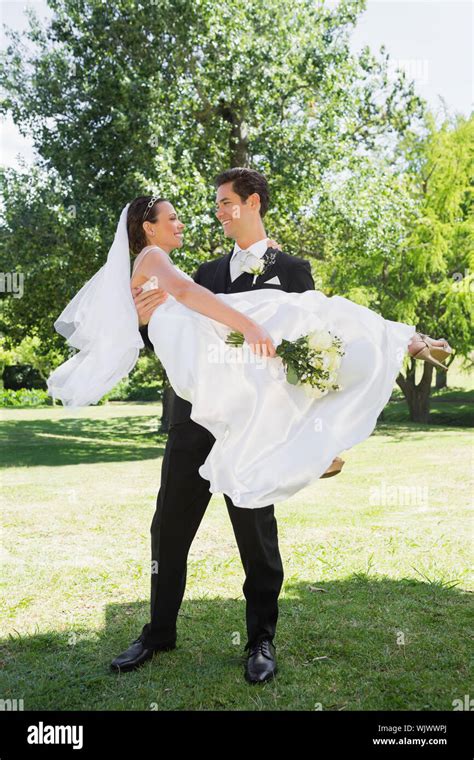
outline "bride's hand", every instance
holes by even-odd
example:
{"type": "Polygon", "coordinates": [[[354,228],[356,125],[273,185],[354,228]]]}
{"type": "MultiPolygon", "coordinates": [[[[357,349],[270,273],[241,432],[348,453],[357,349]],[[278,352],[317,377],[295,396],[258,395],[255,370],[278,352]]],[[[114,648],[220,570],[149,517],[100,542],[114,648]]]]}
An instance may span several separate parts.
{"type": "Polygon", "coordinates": [[[281,245],[276,241],[272,239],[268,238],[267,239],[268,247],[274,249],[280,250],[281,252],[282,248],[281,245]]]}
{"type": "Polygon", "coordinates": [[[139,318],[139,327],[147,325],[155,309],[163,303],[168,298],[168,292],[160,288],[143,292],[142,287],[136,287],[131,289],[135,305],[139,318]]]}
{"type": "Polygon", "coordinates": [[[250,346],[254,353],[261,356],[268,356],[272,357],[276,356],[276,351],[269,333],[262,327],[255,323],[249,326],[243,333],[245,340],[250,346]]]}

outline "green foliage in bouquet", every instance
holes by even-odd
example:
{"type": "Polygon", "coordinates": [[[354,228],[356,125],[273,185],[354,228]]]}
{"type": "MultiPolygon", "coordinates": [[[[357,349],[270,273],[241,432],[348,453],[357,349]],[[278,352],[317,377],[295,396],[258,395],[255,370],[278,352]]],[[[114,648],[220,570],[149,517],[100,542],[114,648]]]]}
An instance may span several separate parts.
{"type": "MultiPolygon", "coordinates": [[[[338,391],[343,388],[336,382],[341,359],[345,352],[343,348],[343,341],[337,336],[331,334],[327,329],[316,330],[293,341],[283,339],[276,349],[276,355],[282,359],[286,374],[286,378],[289,383],[295,385],[302,385],[315,397],[321,397],[330,391],[338,391]]],[[[236,347],[241,347],[244,343],[244,335],[237,331],[231,331],[226,339],[227,344],[236,347]]]]}

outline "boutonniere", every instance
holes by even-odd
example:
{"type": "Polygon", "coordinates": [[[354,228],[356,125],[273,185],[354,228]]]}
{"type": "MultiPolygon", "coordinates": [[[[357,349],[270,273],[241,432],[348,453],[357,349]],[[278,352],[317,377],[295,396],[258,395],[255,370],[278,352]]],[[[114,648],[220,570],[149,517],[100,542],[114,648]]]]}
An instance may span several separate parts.
{"type": "Polygon", "coordinates": [[[275,249],[268,249],[265,253],[263,257],[258,257],[250,252],[247,253],[242,262],[240,267],[242,272],[250,273],[254,275],[252,286],[255,284],[257,277],[261,276],[266,271],[275,263],[276,257],[278,251],[275,249]]]}

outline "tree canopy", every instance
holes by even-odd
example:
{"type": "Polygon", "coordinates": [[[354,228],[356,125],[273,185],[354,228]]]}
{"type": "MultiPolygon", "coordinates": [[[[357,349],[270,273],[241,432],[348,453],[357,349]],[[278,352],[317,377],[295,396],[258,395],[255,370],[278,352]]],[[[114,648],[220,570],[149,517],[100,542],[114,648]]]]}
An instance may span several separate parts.
{"type": "Polygon", "coordinates": [[[427,333],[433,325],[459,337],[456,325],[460,323],[462,349],[468,351],[466,297],[445,288],[467,262],[467,245],[472,233],[468,216],[469,141],[473,123],[446,124],[439,132],[426,116],[426,106],[402,71],[393,77],[384,47],[376,56],[367,47],[358,53],[350,52],[350,35],[366,3],[362,0],[343,0],[334,7],[308,0],[294,4],[237,0],[228,7],[214,0],[160,0],[144,3],[133,0],[48,0],[53,16],[43,27],[33,15],[25,38],[13,33],[2,64],[1,79],[6,95],[3,105],[24,133],[32,136],[40,159],[32,170],[4,173],[3,268],[24,270],[27,278],[26,299],[10,299],[3,311],[3,324],[17,342],[27,333],[39,336],[46,345],[60,347],[52,333],[52,322],[68,300],[104,261],[122,205],[141,193],[155,192],[173,201],[187,226],[185,249],[176,253],[179,265],[191,272],[200,261],[222,254],[226,247],[212,213],[214,202],[213,177],[227,166],[251,166],[268,175],[272,198],[265,227],[290,252],[311,258],[316,279],[327,292],[338,292],[380,311],[387,318],[420,324],[427,333]]]}

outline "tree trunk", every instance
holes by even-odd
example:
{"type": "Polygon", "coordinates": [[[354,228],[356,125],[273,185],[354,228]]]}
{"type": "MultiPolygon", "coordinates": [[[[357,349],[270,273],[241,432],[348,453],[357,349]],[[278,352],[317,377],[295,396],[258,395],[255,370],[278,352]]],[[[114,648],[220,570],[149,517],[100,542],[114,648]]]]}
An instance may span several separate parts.
{"type": "Polygon", "coordinates": [[[231,131],[229,143],[232,166],[247,167],[249,163],[248,146],[247,131],[245,125],[241,122],[237,120],[233,120],[231,127],[231,131]]]}
{"type": "Polygon", "coordinates": [[[447,387],[447,372],[439,369],[436,369],[436,389],[439,390],[447,387]]]}
{"type": "Polygon", "coordinates": [[[401,389],[408,403],[410,416],[410,420],[415,422],[427,424],[429,421],[431,384],[433,369],[434,366],[424,361],[424,369],[422,377],[417,386],[415,382],[415,374],[416,360],[412,359],[410,367],[405,378],[401,373],[397,378],[397,383],[401,389]]]}
{"type": "Polygon", "coordinates": [[[233,103],[229,104],[222,101],[219,104],[217,111],[222,118],[230,125],[229,142],[229,154],[231,167],[248,167],[249,163],[248,140],[247,127],[237,107],[233,103]]]}

